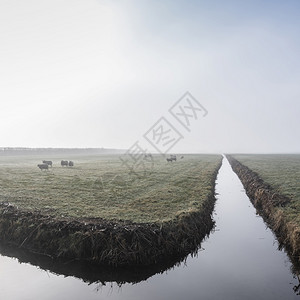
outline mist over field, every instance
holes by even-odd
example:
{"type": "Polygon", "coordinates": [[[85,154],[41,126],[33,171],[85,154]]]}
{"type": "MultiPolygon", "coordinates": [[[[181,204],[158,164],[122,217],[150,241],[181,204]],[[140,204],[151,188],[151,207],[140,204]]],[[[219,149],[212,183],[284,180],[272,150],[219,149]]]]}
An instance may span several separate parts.
{"type": "Polygon", "coordinates": [[[300,43],[299,39],[300,2],[292,0],[284,1],[162,1],[111,1],[103,0],[85,1],[79,0],[67,1],[0,1],[0,147],[108,148],[115,149],[128,149],[137,142],[150,152],[195,152],[218,153],[225,152],[300,153],[299,117],[300,109],[300,43]],[[153,139],[155,125],[172,134],[162,150],[153,139]],[[174,111],[189,105],[179,102],[188,90],[193,105],[188,107],[184,115],[174,111]]]}

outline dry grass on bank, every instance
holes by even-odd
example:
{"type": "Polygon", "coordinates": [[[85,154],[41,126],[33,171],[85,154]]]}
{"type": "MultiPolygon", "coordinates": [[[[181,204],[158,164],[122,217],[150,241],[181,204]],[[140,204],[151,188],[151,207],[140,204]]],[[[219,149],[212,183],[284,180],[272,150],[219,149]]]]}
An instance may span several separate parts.
{"type": "Polygon", "coordinates": [[[299,186],[300,178],[300,154],[280,155],[274,154],[272,155],[232,155],[232,156],[255,172],[267,183],[272,186],[275,192],[289,197],[291,201],[286,207],[281,208],[289,220],[296,223],[300,227],[300,184],[299,186]]]}
{"type": "MultiPolygon", "coordinates": [[[[152,171],[145,176],[138,177],[134,174],[129,174],[128,169],[123,165],[118,155],[110,155],[63,157],[58,156],[52,157],[30,156],[0,157],[0,202],[8,202],[26,210],[38,210],[55,217],[88,218],[103,218],[109,220],[127,220],[140,223],[167,221],[172,219],[181,213],[200,210],[203,202],[213,194],[213,175],[221,160],[221,155],[185,155],[184,158],[172,163],[167,163],[165,159],[160,156],[155,156],[152,171]],[[46,171],[40,171],[36,165],[44,159],[53,161],[53,167],[46,171]],[[72,168],[60,166],[60,159],[72,159],[76,165],[72,168]]],[[[148,163],[148,169],[152,166],[148,163]]]]}

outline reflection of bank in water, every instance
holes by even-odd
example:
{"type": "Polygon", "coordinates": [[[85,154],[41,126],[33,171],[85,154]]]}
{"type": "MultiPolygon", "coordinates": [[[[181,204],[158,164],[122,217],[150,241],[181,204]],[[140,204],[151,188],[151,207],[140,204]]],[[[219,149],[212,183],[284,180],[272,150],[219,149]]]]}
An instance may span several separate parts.
{"type": "Polygon", "coordinates": [[[1,255],[18,259],[19,263],[30,263],[30,264],[46,271],[59,275],[76,277],[90,284],[94,283],[104,285],[109,282],[114,282],[120,286],[126,283],[137,283],[146,280],[156,274],[162,273],[175,267],[185,263],[186,257],[179,260],[174,260],[159,264],[147,266],[123,267],[118,268],[102,265],[97,265],[82,261],[61,259],[52,259],[51,257],[35,253],[33,253],[23,249],[19,249],[15,247],[0,245],[0,253],[1,255]]]}

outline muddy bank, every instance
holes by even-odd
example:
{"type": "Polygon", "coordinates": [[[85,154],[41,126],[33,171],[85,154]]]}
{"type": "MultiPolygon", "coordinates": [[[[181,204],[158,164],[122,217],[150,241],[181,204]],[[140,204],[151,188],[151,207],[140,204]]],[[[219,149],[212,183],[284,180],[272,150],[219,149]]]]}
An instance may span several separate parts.
{"type": "Polygon", "coordinates": [[[279,194],[274,191],[271,186],[266,183],[260,178],[258,174],[254,172],[246,166],[241,163],[230,155],[226,155],[227,158],[232,167],[233,171],[237,174],[243,184],[247,194],[255,207],[259,213],[263,217],[265,221],[274,232],[281,246],[287,250],[294,264],[299,266],[300,260],[300,228],[295,223],[288,221],[284,213],[284,207],[289,204],[290,200],[288,197],[279,194]]]}
{"type": "Polygon", "coordinates": [[[215,181],[220,164],[212,177],[212,188],[209,196],[204,203],[201,210],[188,213],[181,214],[170,222],[137,224],[136,223],[107,221],[102,219],[59,219],[37,212],[23,211],[7,203],[0,203],[0,242],[9,245],[47,256],[53,259],[66,259],[90,262],[96,264],[118,267],[122,266],[148,266],[181,259],[190,253],[197,252],[200,243],[213,227],[214,223],[211,217],[215,202],[214,191],[215,181]]]}

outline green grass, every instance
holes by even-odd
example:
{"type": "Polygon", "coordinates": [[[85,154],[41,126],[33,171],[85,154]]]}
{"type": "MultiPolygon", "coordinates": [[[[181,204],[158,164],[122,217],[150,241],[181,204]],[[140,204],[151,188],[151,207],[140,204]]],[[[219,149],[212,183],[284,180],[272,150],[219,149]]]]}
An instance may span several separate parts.
{"type": "MultiPolygon", "coordinates": [[[[76,165],[72,168],[60,167],[60,160],[65,157],[16,156],[0,157],[0,202],[8,202],[15,205],[24,210],[39,210],[46,214],[56,217],[85,218],[103,218],[109,220],[129,220],[135,222],[157,222],[170,220],[182,213],[199,210],[206,199],[211,195],[213,174],[222,158],[218,155],[185,155],[184,159],[180,159],[176,162],[168,163],[160,156],[155,156],[152,171],[143,176],[143,171],[138,172],[140,176],[130,173],[120,160],[118,155],[100,155],[96,156],[76,156],[66,158],[73,160],[76,165]],[[40,171],[36,165],[43,159],[52,160],[55,165],[47,171],[40,171]]],[[[152,166],[148,162],[148,167],[152,166]]]]}
{"type": "Polygon", "coordinates": [[[288,196],[291,200],[290,204],[283,209],[289,220],[295,222],[300,226],[300,158],[300,154],[290,155],[272,155],[231,155],[243,164],[247,166],[252,170],[258,173],[262,179],[273,187],[275,191],[283,195],[288,196]]]}

